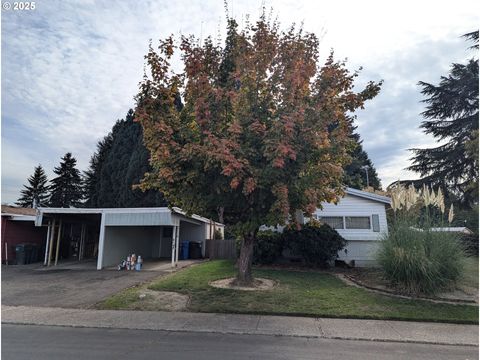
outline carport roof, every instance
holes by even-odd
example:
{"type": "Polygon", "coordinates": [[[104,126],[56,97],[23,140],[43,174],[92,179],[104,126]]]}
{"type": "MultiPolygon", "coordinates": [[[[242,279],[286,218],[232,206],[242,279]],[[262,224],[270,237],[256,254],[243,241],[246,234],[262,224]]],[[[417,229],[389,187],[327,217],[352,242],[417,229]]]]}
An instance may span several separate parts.
{"type": "Polygon", "coordinates": [[[122,214],[129,213],[133,214],[150,213],[174,213],[206,223],[214,223],[218,226],[224,226],[222,224],[201,216],[195,214],[189,215],[184,211],[177,207],[170,208],[166,207],[135,208],[49,208],[41,207],[37,209],[37,218],[41,218],[45,214],[117,214],[115,213],[122,214]]]}

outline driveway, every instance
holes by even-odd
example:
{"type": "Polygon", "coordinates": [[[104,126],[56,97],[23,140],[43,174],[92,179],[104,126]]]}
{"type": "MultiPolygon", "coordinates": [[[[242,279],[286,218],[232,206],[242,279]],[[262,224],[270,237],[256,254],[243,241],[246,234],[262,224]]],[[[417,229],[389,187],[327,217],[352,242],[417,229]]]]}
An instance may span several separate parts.
{"type": "Polygon", "coordinates": [[[158,277],[167,274],[167,271],[129,271],[77,269],[73,268],[41,269],[28,266],[2,266],[1,282],[2,288],[1,301],[3,305],[20,306],[60,307],[69,308],[87,308],[109,296],[121,290],[158,277]]]}

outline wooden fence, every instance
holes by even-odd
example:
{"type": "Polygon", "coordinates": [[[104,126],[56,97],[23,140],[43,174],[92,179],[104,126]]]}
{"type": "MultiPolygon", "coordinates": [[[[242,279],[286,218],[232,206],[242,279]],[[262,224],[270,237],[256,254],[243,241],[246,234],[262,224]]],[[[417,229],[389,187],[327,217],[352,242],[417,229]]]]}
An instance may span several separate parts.
{"type": "Polygon", "coordinates": [[[236,251],[235,240],[206,240],[206,257],[213,259],[236,259],[236,251]]]}

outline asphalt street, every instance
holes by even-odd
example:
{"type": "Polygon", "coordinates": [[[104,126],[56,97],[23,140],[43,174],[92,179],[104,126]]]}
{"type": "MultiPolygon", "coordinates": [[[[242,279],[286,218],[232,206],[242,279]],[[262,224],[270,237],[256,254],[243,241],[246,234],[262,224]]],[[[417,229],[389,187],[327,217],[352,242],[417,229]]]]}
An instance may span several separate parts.
{"type": "Polygon", "coordinates": [[[40,360],[47,359],[132,359],[237,359],[357,359],[478,359],[478,347],[470,346],[455,346],[384,342],[325,339],[279,336],[253,335],[233,335],[204,333],[117,329],[79,328],[70,327],[2,324],[2,359],[36,359],[40,360]]]}

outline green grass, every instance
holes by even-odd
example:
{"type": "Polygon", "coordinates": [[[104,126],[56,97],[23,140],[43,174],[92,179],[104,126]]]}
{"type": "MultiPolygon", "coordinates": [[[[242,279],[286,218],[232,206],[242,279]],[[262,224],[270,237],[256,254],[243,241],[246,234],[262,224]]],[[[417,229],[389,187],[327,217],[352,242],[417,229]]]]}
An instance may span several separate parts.
{"type": "Polygon", "coordinates": [[[459,283],[459,287],[463,289],[473,291],[474,293],[478,293],[479,287],[479,261],[478,257],[470,257],[465,259],[464,273],[459,283]]]}
{"type": "MultiPolygon", "coordinates": [[[[240,291],[214,288],[208,285],[210,281],[233,276],[236,272],[231,261],[211,261],[187,269],[150,283],[147,288],[154,290],[173,291],[191,296],[188,311],[197,312],[267,314],[353,318],[386,319],[469,323],[478,323],[478,306],[440,304],[419,300],[406,300],[375,294],[362,289],[347,285],[332,275],[320,272],[306,272],[278,270],[254,269],[254,276],[269,278],[278,282],[278,287],[269,291],[240,291]]],[[[136,301],[139,288],[132,288],[119,293],[98,305],[101,309],[119,309],[126,308],[136,301]]]]}

